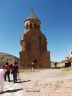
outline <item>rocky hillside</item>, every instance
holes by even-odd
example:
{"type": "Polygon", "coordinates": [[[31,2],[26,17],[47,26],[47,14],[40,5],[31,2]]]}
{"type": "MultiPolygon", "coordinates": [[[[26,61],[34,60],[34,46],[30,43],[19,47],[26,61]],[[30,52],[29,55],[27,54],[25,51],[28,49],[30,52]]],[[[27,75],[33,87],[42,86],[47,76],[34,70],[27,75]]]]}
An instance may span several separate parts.
{"type": "Polygon", "coordinates": [[[9,64],[13,64],[15,61],[19,63],[19,58],[9,54],[0,52],[0,64],[5,64],[5,62],[9,62],[9,64]]]}

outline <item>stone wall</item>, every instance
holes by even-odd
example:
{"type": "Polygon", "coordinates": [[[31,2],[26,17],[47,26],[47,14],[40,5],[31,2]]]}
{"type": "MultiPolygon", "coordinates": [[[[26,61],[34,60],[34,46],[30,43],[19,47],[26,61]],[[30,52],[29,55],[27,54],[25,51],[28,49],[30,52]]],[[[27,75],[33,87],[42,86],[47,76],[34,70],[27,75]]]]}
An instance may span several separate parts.
{"type": "Polygon", "coordinates": [[[40,30],[40,21],[37,19],[32,18],[30,19],[25,20],[24,24],[25,22],[25,30],[24,34],[23,34],[21,39],[20,42],[21,49],[20,50],[20,65],[24,68],[31,68],[32,61],[33,62],[35,62],[35,67],[38,68],[49,68],[51,66],[50,57],[50,53],[47,49],[47,44],[46,37],[40,30]]]}

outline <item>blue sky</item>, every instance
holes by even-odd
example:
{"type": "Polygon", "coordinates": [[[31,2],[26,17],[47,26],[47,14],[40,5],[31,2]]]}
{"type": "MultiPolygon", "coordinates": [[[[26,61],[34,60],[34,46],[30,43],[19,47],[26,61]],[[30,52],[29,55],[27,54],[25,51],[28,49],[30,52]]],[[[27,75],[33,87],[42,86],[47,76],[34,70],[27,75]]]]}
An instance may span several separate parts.
{"type": "Polygon", "coordinates": [[[69,50],[72,46],[71,47],[72,41],[72,0],[0,0],[0,52],[8,53],[16,56],[19,57],[20,39],[21,34],[24,32],[24,21],[28,16],[30,12],[30,11],[33,7],[35,13],[37,16],[41,21],[41,30],[46,36],[48,43],[48,49],[51,53],[51,59],[52,61],[56,61],[56,60],[60,61],[64,58],[68,56],[69,54],[68,55],[69,50]]]}

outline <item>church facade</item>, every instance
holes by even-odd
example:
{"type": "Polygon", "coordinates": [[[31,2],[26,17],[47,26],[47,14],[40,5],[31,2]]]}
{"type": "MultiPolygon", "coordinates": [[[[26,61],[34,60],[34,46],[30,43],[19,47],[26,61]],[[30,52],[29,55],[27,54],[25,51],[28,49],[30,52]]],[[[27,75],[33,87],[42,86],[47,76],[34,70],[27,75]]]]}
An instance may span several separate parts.
{"type": "Polygon", "coordinates": [[[47,45],[46,36],[42,33],[40,29],[42,28],[40,28],[41,22],[38,18],[33,11],[33,9],[30,13],[29,17],[24,21],[24,30],[25,28],[24,32],[21,37],[20,42],[20,66],[23,68],[30,68],[32,63],[34,62],[35,63],[35,67],[38,68],[49,68],[51,66],[50,55],[50,51],[47,50],[47,45]]]}

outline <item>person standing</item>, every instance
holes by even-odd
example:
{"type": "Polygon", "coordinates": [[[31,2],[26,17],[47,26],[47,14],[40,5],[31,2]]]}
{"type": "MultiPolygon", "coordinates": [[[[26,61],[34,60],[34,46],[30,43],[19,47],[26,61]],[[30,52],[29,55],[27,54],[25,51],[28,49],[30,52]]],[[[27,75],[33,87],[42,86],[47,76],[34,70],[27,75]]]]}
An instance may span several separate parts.
{"type": "Polygon", "coordinates": [[[56,69],[57,67],[57,62],[54,63],[55,67],[56,69]]]}
{"type": "Polygon", "coordinates": [[[4,78],[6,82],[7,77],[9,82],[10,82],[10,67],[8,63],[9,62],[6,62],[4,67],[5,73],[4,78]]]}
{"type": "Polygon", "coordinates": [[[34,69],[35,65],[33,61],[32,66],[32,72],[34,72],[34,69]]]}
{"type": "Polygon", "coordinates": [[[3,91],[4,83],[4,78],[5,70],[1,68],[0,71],[0,93],[4,92],[3,91]]]}
{"type": "Polygon", "coordinates": [[[13,78],[13,82],[16,83],[17,81],[17,76],[19,68],[18,64],[17,63],[16,61],[12,66],[12,70],[13,78]]]}

